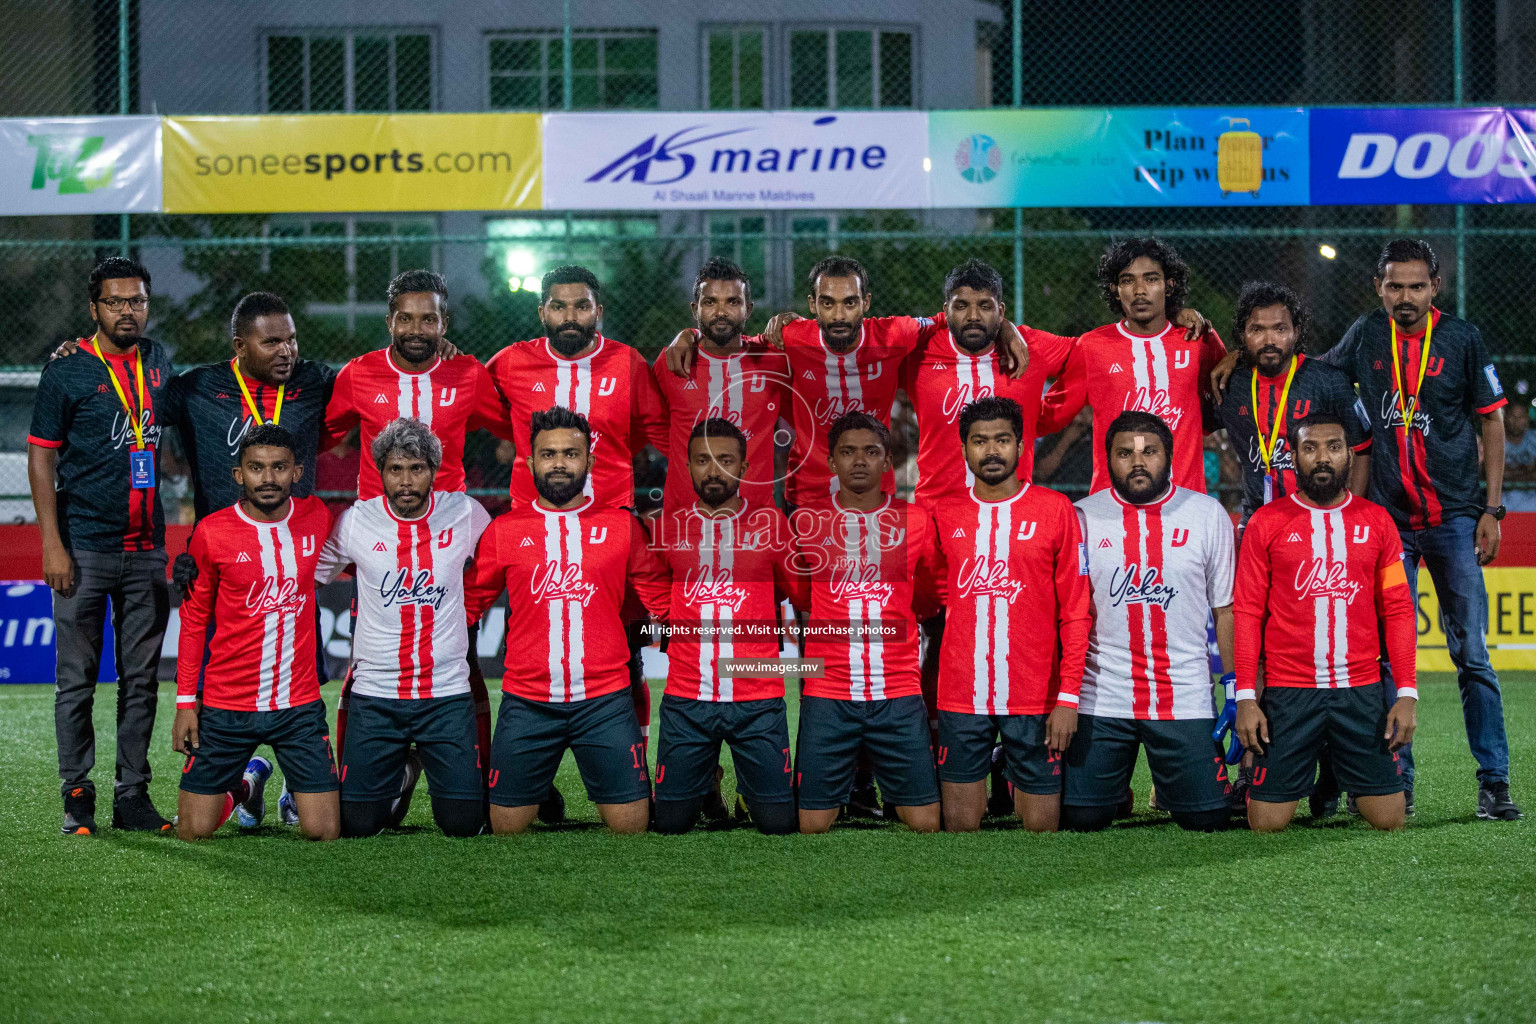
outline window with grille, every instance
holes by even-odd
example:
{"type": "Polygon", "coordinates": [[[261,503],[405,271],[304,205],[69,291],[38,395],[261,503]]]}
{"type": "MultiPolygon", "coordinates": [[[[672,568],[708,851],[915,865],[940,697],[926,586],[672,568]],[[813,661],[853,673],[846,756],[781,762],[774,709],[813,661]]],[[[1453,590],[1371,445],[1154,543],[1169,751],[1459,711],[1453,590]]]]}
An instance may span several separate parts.
{"type": "Polygon", "coordinates": [[[705,109],[763,109],[769,107],[769,31],[766,25],[707,25],[703,30],[701,62],[702,102],[705,109]]]}
{"type": "Polygon", "coordinates": [[[435,217],[354,216],[310,219],[275,219],[267,225],[267,235],[274,239],[305,239],[302,244],[274,244],[268,248],[269,270],[277,281],[303,282],[311,296],[305,307],[305,313],[349,334],[377,335],[380,343],[384,342],[387,285],[403,270],[436,267],[436,246],[429,240],[438,232],[435,217]],[[335,245],[323,243],[332,238],[335,245]]]}
{"type": "Polygon", "coordinates": [[[267,32],[264,38],[264,104],[268,113],[428,111],[434,109],[434,41],[430,32],[359,29],[330,32],[267,32]]]}
{"type": "Polygon", "coordinates": [[[786,93],[791,108],[872,108],[904,109],[916,106],[916,33],[913,29],[870,27],[797,27],[787,29],[786,93]]]}
{"type": "MultiPolygon", "coordinates": [[[[572,109],[656,109],[659,101],[657,33],[655,29],[607,29],[572,31],[572,109]]],[[[529,30],[492,33],[488,38],[488,106],[495,110],[534,110],[561,109],[564,105],[563,37],[559,30],[529,30]]]]}

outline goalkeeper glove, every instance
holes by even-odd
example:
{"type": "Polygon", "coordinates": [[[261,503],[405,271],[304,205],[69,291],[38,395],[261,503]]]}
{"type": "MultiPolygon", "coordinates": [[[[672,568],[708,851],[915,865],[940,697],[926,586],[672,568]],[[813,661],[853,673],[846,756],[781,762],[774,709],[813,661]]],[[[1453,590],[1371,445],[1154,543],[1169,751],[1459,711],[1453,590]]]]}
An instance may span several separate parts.
{"type": "Polygon", "coordinates": [[[1224,705],[1212,734],[1212,739],[1220,746],[1224,736],[1228,737],[1228,743],[1224,756],[1225,764],[1235,764],[1242,760],[1244,753],[1243,745],[1233,729],[1236,715],[1235,684],[1235,674],[1228,672],[1221,679],[1225,695],[1224,705]]]}

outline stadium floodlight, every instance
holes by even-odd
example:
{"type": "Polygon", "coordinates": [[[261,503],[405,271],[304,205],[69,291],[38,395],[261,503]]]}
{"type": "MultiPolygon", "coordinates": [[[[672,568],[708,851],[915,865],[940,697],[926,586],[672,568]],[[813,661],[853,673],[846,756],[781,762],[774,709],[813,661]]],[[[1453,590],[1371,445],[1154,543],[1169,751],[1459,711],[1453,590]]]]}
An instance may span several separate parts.
{"type": "Polygon", "coordinates": [[[1337,249],[1331,245],[1325,243],[1320,245],[1318,251],[1320,256],[1331,261],[1337,257],[1337,249]]]}
{"type": "Polygon", "coordinates": [[[521,278],[532,275],[536,269],[536,260],[534,255],[531,251],[524,249],[509,249],[505,256],[506,271],[511,275],[521,278]]]}

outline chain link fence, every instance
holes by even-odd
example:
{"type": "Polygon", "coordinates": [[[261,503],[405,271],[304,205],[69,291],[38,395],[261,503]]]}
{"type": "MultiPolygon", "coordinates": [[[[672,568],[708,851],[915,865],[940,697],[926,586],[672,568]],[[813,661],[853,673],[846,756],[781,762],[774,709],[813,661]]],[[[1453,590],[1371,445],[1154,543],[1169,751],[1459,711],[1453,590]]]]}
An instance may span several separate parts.
{"type": "MultiPolygon", "coordinates": [[[[568,26],[556,7],[449,3],[430,9],[380,0],[352,26],[300,2],[249,5],[207,0],[9,0],[0,51],[0,116],[585,109],[956,108],[999,106],[1261,104],[1515,104],[1536,99],[1536,9],[1518,0],[1463,0],[1405,7],[1389,1],[1280,0],[1262,5],[1175,0],[1152,12],[1110,0],[936,5],[892,0],[876,20],[849,20],[830,6],[813,22],[770,0],[728,19],[662,0],[645,9],[572,0],[568,26]]],[[[402,268],[434,266],[450,278],[453,341],[484,360],[509,342],[539,334],[537,277],[565,261],[590,265],[604,282],[605,332],[654,355],[688,319],[688,283],[701,260],[718,253],[738,260],[754,278],[754,331],[779,309],[803,308],[807,268],[829,251],[853,254],[872,269],[875,314],[930,314],[940,307],[944,272],[973,255],[1002,271],[1012,315],[1054,333],[1081,333],[1108,318],[1092,274],[1099,253],[1114,239],[1153,232],[1177,247],[1193,271],[1190,301],[1228,337],[1237,291],[1246,280],[1273,277],[1298,289],[1312,305],[1320,348],[1375,303],[1370,277],[1381,244],[1398,235],[1426,236],[1441,254],[1446,291],[1440,303],[1481,325],[1510,382],[1536,375],[1536,352],[1525,331],[1529,261],[1536,256],[1536,212],[1523,207],[1396,207],[988,210],[524,214],[485,213],[0,218],[0,293],[10,324],[0,343],[0,518],[26,517],[25,439],[37,369],[58,341],[90,332],[84,280],[98,256],[130,250],[156,275],[150,334],[174,346],[178,365],[228,356],[228,316],[240,294],[259,289],[282,293],[294,308],[303,355],[337,364],[384,343],[384,286],[402,268]]],[[[484,435],[470,445],[471,478],[488,496],[502,491],[509,456],[484,435]]],[[[1069,490],[1087,482],[1065,468],[1054,482],[1069,490]]]]}

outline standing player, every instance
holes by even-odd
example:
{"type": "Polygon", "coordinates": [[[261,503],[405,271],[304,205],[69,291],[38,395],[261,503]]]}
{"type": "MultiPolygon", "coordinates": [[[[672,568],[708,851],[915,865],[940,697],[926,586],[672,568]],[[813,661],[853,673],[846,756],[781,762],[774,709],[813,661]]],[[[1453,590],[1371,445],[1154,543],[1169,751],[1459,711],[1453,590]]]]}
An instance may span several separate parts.
{"type": "Polygon", "coordinates": [[[296,805],[299,827],[306,838],[328,840],[339,836],[338,781],[316,669],[314,597],[316,564],[330,527],[330,513],[318,497],[292,498],[291,489],[304,467],[294,459],[292,434],[269,423],[249,430],[239,445],[234,473],[244,495],[236,504],[209,515],[197,525],[189,549],[199,569],[183,607],[177,673],[177,711],[172,730],[173,749],[188,756],[181,778],[177,830],[182,839],[209,838],[239,802],[258,824],[265,811],[264,787],[273,767],[265,758],[252,757],[259,744],[271,745],[296,805]],[[205,627],[211,619],[216,624],[206,669],[202,671],[205,627]]]}
{"type": "MultiPolygon", "coordinates": [[[[648,365],[636,349],[600,334],[602,312],[599,282],[589,270],[579,266],[560,266],[544,275],[539,312],[548,336],[511,344],[493,356],[488,366],[496,387],[510,407],[513,440],[520,452],[531,452],[530,427],[533,414],[558,406],[572,410],[590,423],[593,448],[586,492],[602,510],[631,506],[634,501],[633,459],[650,443],[664,451],[668,445],[667,430],[661,399],[648,365]]],[[[530,464],[523,459],[513,465],[510,490],[514,505],[530,503],[539,497],[530,464]]]]}
{"type": "MultiPolygon", "coordinates": [[[[370,451],[374,438],[397,417],[420,419],[442,442],[444,459],[436,485],[440,490],[461,491],[465,488],[463,457],[466,433],[483,427],[502,439],[514,438],[507,412],[487,369],[472,357],[445,360],[442,352],[448,324],[447,284],[441,275],[424,269],[402,272],[389,284],[387,325],[392,339],[388,346],[352,359],[338,374],[326,415],[326,448],[338,443],[355,426],[361,426],[361,450],[370,451]]],[[[359,499],[368,500],[382,494],[378,468],[370,458],[360,461],[359,499]]]]}
{"type": "Polygon", "coordinates": [[[1211,831],[1224,827],[1230,815],[1225,762],[1212,738],[1214,726],[1206,622],[1213,612],[1222,664],[1233,666],[1232,596],[1234,551],[1232,521],[1216,498],[1172,484],[1170,454],[1174,441],[1167,424],[1152,414],[1135,411],[1120,414],[1108,427],[1105,443],[1112,486],[1077,502],[1093,592],[1094,623],[1082,686],[1078,732],[1067,755],[1063,823],[1069,830],[1098,831],[1111,823],[1130,783],[1139,746],[1145,749],[1160,806],[1185,830],[1211,831]]]}
{"type": "Polygon", "coordinates": [[[1032,479],[1034,443],[1047,381],[1059,375],[1077,340],[1022,325],[1016,327],[1027,343],[1030,363],[1022,376],[1010,377],[1004,370],[1002,340],[1007,325],[1000,273],[986,263],[973,258],[952,269],[944,282],[944,310],[925,334],[923,344],[903,366],[902,386],[917,415],[918,433],[916,500],[932,509],[945,497],[969,498],[975,479],[963,445],[955,445],[953,432],[963,409],[970,403],[994,396],[1009,399],[1019,406],[1022,428],[1017,478],[1027,483],[1032,479]]]}
{"type": "Polygon", "coordinates": [[[1237,369],[1226,388],[1216,393],[1216,410],[1242,466],[1244,491],[1243,510],[1244,520],[1265,503],[1296,492],[1294,460],[1285,440],[1287,423],[1320,413],[1339,417],[1345,424],[1349,442],[1356,456],[1348,489],[1363,496],[1369,479],[1371,436],[1369,419],[1349,379],[1327,363],[1305,356],[1311,320],[1298,295],[1282,285],[1265,282],[1249,282],[1240,293],[1234,327],[1238,358],[1237,369]]]}
{"type": "Polygon", "coordinates": [[[420,420],[399,417],[374,437],[371,454],[384,492],[380,498],[360,499],[340,517],[321,553],[317,573],[320,583],[330,582],[350,564],[356,566],[358,617],[353,632],[354,661],[345,742],[337,745],[341,772],[341,824],[343,836],[371,836],[402,818],[400,780],[413,742],[424,765],[435,820],[448,836],[470,836],[482,831],[484,780],[470,680],[469,642],[464,609],[464,572],[490,519],[486,510],[462,491],[436,491],[434,481],[442,462],[442,441],[420,420]]]}
{"type": "Polygon", "coordinates": [[[948,614],[942,647],[938,697],[938,759],[946,831],[978,830],[987,805],[986,785],[996,736],[1000,734],[1016,811],[1029,831],[1055,831],[1061,814],[1061,760],[1077,726],[1077,703],[1089,633],[1089,594],[1077,517],[1065,495],[1020,481],[1017,472],[1026,427],[1020,405],[1008,398],[986,397],[966,405],[958,419],[961,445],[973,484],[970,495],[942,499],[934,509],[948,614]]]}
{"type": "Polygon", "coordinates": [[[1226,352],[1219,336],[1197,315],[1177,318],[1187,329],[1181,334],[1171,320],[1182,311],[1188,287],[1188,268],[1172,248],[1153,238],[1136,238],[1116,244],[1101,257],[1097,271],[1100,288],[1116,322],[1082,335],[1046,399],[1040,432],[1049,434],[1067,425],[1086,404],[1094,410],[1094,472],[1091,488],[1094,493],[1111,485],[1103,448],[1108,425],[1121,411],[1145,411],[1161,417],[1174,433],[1173,484],[1204,492],[1203,405],[1210,388],[1209,374],[1226,352]]]}
{"type": "Polygon", "coordinates": [[[481,539],[466,597],[468,619],[474,623],[504,590],[509,598],[508,622],[518,622],[524,632],[507,649],[502,701],[490,754],[490,820],[497,834],[524,832],[549,792],[565,749],[572,749],[588,793],[605,823],[616,832],[644,832],[648,821],[650,788],[644,746],[629,690],[628,653],[621,613],[626,584],[633,586],[652,614],[666,618],[670,589],[667,569],[648,548],[644,527],[628,510],[603,506],[587,492],[595,438],[585,417],[559,406],[532,414],[528,435],[532,447],[527,462],[539,497],[529,502],[514,501],[512,510],[494,521],[481,539]]]}
{"type": "Polygon", "coordinates": [[[695,488],[690,450],[694,427],[706,419],[721,418],[734,424],[746,439],[747,451],[739,465],[750,467],[751,479],[739,481],[741,497],[758,509],[774,504],[774,437],[779,419],[791,417],[788,362],[784,354],[768,346],[761,338],[741,336],[753,310],[750,281],[738,265],[717,256],[704,264],[694,282],[693,315],[699,338],[698,357],[684,378],[665,371],[666,352],[656,358],[653,370],[669,430],[666,447],[667,473],[662,503],[665,510],[688,510],[695,504],[695,488]]]}
{"type": "Polygon", "coordinates": [[[808,614],[808,635],[803,642],[805,658],[825,660],[823,676],[803,678],[796,757],[800,831],[806,834],[828,832],[848,798],[860,749],[868,752],[884,801],[895,806],[900,819],[915,831],[932,832],[940,827],[939,793],[919,681],[917,624],[937,607],[934,591],[937,555],[932,518],[925,510],[882,491],[881,481],[891,470],[889,430],[869,413],[849,412],[833,422],[827,441],[829,469],[838,485],[827,508],[799,510],[793,520],[796,537],[795,606],[808,614]]]}
{"type": "Polygon", "coordinates": [[[1411,740],[1416,722],[1416,614],[1392,517],[1386,510],[1345,490],[1352,455],[1341,418],[1321,414],[1291,425],[1288,442],[1295,457],[1299,493],[1260,508],[1248,521],[1238,563],[1235,598],[1236,732],[1256,757],[1248,810],[1249,826],[1260,832],[1280,831],[1289,823],[1299,799],[1312,789],[1314,764],[1326,742],[1341,786],[1355,798],[1361,815],[1377,829],[1398,829],[1405,821],[1404,785],[1394,754],[1411,740]],[[1390,707],[1380,675],[1381,635],[1397,678],[1397,695],[1390,707]],[[1256,692],[1260,668],[1264,671],[1262,697],[1256,692]]]}
{"type": "Polygon", "coordinates": [[[94,835],[95,785],[89,777],[96,758],[92,714],[109,599],[113,610],[118,674],[116,768],[112,827],[136,831],[166,831],[170,826],[147,796],[152,774],[148,754],[156,712],[159,655],[169,613],[163,514],[157,483],[162,428],[156,415],[171,374],[170,353],[144,336],[150,298],[150,275],[138,261],[112,256],[95,266],[88,281],[90,314],[97,328],[93,337],[79,342],[80,351],[46,365],[39,381],[28,439],[28,478],[42,542],[44,579],[52,591],[57,640],[55,720],[64,811],[61,831],[67,835],[94,835]]]}
{"type": "Polygon", "coordinates": [[[777,613],[779,595],[792,589],[788,524],[775,505],[747,500],[739,491],[752,468],[746,458],[750,443],[743,432],[727,419],[703,419],[692,428],[687,466],[697,500],[691,508],[664,510],[664,557],[671,570],[669,671],[660,711],[660,736],[656,774],[656,825],[659,831],[678,834],[691,828],[714,785],[722,742],[729,744],[736,768],[737,788],[758,828],[768,835],[792,832],[796,821],[783,678],[736,675],[722,664],[731,659],[775,660],[779,651],[777,613]]]}

